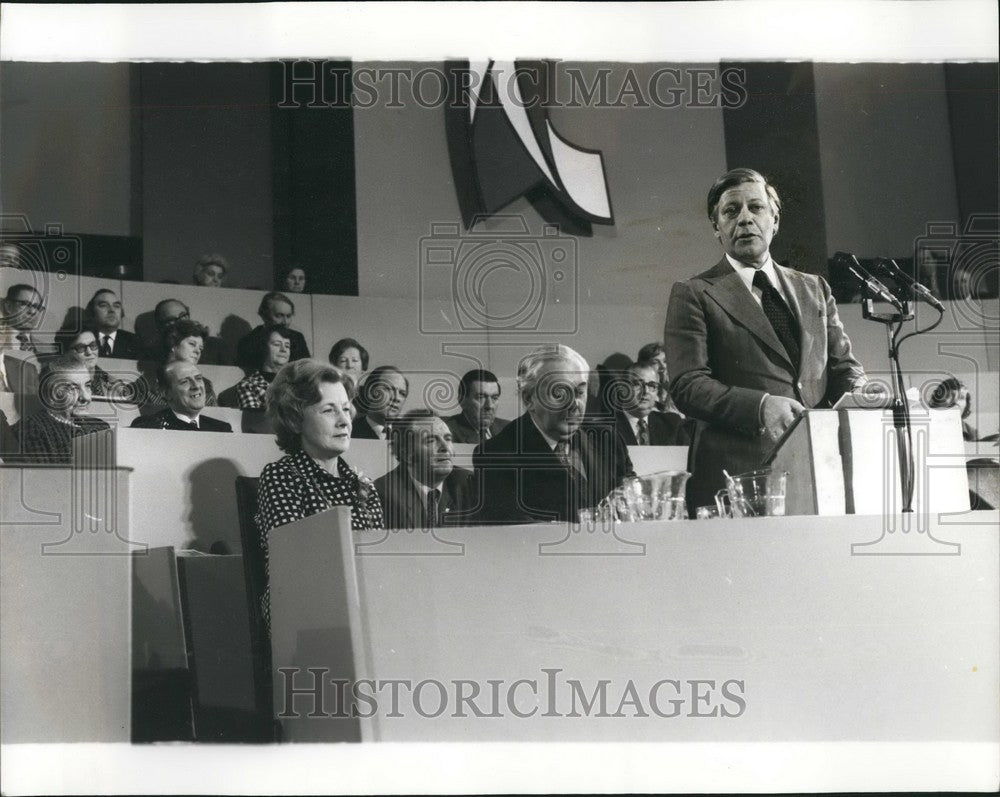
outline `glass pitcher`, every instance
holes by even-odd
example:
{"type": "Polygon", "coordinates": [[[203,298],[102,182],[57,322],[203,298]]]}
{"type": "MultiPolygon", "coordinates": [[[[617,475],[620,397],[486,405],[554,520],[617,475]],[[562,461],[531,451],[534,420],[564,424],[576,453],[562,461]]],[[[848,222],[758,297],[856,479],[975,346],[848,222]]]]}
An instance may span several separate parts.
{"type": "Polygon", "coordinates": [[[685,471],[662,471],[642,476],[626,478],[615,496],[614,505],[619,508],[619,519],[636,521],[653,520],[683,520],[687,518],[685,499],[686,483],[691,474],[685,471]]]}
{"type": "Polygon", "coordinates": [[[733,517],[776,516],[784,516],[786,486],[788,473],[784,471],[774,471],[770,469],[761,469],[727,478],[727,490],[733,517]]]}

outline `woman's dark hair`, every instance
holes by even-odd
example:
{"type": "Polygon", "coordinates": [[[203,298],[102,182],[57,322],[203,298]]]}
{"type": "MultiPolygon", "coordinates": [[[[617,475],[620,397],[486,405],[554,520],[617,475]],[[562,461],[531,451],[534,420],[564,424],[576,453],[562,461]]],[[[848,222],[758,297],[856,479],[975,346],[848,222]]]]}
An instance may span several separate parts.
{"type": "Polygon", "coordinates": [[[331,364],[336,365],[336,361],[348,348],[354,348],[358,350],[361,360],[363,371],[367,371],[369,364],[369,352],[355,339],[349,337],[343,338],[334,343],[329,353],[328,359],[331,364]]]}
{"type": "Polygon", "coordinates": [[[89,322],[85,322],[78,326],[61,328],[54,334],[54,340],[57,346],[60,355],[66,355],[70,354],[70,347],[74,345],[76,340],[80,335],[88,332],[94,335],[96,342],[100,343],[99,333],[95,325],[89,322]]]}
{"type": "Polygon", "coordinates": [[[659,353],[666,353],[663,344],[658,342],[654,342],[644,345],[639,350],[636,359],[638,361],[652,361],[659,353]]]}
{"type": "Polygon", "coordinates": [[[287,303],[291,307],[293,315],[295,311],[295,306],[292,300],[284,293],[280,291],[272,291],[264,294],[259,304],[257,312],[259,317],[266,320],[272,302],[279,301],[287,303]]]}
{"type": "Polygon", "coordinates": [[[209,335],[209,331],[207,327],[197,322],[187,318],[182,318],[177,320],[168,326],[165,332],[166,347],[168,351],[185,339],[189,337],[201,337],[203,341],[208,339],[209,335]]]}
{"type": "Polygon", "coordinates": [[[305,267],[297,263],[293,263],[280,271],[280,274],[275,289],[276,292],[282,292],[286,290],[285,283],[288,277],[292,272],[297,270],[302,271],[308,286],[308,272],[305,267]]]}
{"type": "Polygon", "coordinates": [[[250,364],[254,370],[261,370],[267,359],[269,351],[269,344],[272,333],[277,333],[291,344],[291,335],[289,331],[286,327],[279,325],[265,325],[259,347],[256,353],[256,360],[250,364]]]}
{"type": "MultiPolygon", "coordinates": [[[[949,408],[957,405],[958,400],[964,386],[960,380],[953,376],[949,376],[936,385],[927,402],[930,408],[949,408]]],[[[972,405],[971,392],[966,391],[967,398],[965,406],[961,407],[963,419],[971,415],[972,405]]]]}

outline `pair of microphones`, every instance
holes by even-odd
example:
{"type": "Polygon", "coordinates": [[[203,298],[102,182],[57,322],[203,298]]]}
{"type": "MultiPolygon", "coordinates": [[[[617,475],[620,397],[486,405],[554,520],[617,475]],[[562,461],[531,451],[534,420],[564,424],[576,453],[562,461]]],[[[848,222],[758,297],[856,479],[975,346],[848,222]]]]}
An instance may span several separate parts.
{"type": "Polygon", "coordinates": [[[891,259],[879,258],[875,261],[874,268],[879,274],[890,279],[895,288],[894,292],[861,266],[856,256],[850,253],[838,252],[834,256],[834,260],[844,265],[851,274],[864,289],[869,297],[892,305],[902,312],[902,301],[923,300],[941,313],[945,312],[944,306],[933,294],[931,290],[916,280],[891,259]]]}

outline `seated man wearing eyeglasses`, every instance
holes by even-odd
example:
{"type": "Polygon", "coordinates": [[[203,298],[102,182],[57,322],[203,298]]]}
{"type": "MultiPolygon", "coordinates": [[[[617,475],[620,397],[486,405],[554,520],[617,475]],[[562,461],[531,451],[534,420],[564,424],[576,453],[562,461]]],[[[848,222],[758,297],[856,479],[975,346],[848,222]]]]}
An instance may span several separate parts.
{"type": "Polygon", "coordinates": [[[620,394],[624,399],[620,410],[615,413],[616,430],[626,445],[685,446],[691,443],[684,417],[676,413],[655,410],[660,383],[656,362],[644,361],[633,364],[625,371],[625,384],[620,394]]]}
{"type": "Polygon", "coordinates": [[[45,308],[42,296],[33,286],[25,284],[16,284],[11,286],[2,302],[2,317],[0,317],[0,350],[20,350],[30,352],[36,352],[36,346],[31,334],[37,327],[41,320],[45,308]]]}

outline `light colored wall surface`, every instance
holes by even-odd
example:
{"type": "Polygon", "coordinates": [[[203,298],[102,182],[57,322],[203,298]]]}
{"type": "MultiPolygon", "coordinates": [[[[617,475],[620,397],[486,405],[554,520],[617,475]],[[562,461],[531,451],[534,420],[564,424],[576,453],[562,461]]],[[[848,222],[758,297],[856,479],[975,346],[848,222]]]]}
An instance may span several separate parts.
{"type": "MultiPolygon", "coordinates": [[[[712,180],[726,169],[721,108],[578,108],[553,109],[550,118],[557,132],[578,146],[602,150],[615,221],[613,228],[595,225],[593,238],[576,238],[579,288],[582,301],[618,304],[665,304],[673,280],[693,274],[717,261],[720,254],[703,211],[704,197],[712,180]]],[[[383,105],[355,111],[355,131],[360,294],[364,296],[418,297],[419,245],[434,223],[460,221],[447,150],[444,111],[440,108],[387,108],[383,105]]],[[[625,68],[632,67],[644,83],[659,64],[573,64],[567,61],[558,68],[577,67],[593,82],[587,70],[605,66],[612,68],[609,85],[621,85],[625,68]]],[[[531,233],[541,235],[542,220],[527,202],[519,199],[507,212],[524,215],[531,233]]],[[[497,292],[516,299],[522,286],[499,284],[497,292]]]]}
{"type": "Polygon", "coordinates": [[[915,238],[924,233],[926,223],[959,220],[943,66],[939,64],[818,64],[814,66],[818,128],[828,248],[830,254],[842,249],[864,256],[912,257],[915,238]]]}
{"type": "MultiPolygon", "coordinates": [[[[194,258],[217,248],[233,260],[233,285],[269,285],[272,227],[268,88],[263,65],[243,65],[217,86],[188,85],[190,107],[170,108],[170,81],[144,81],[144,109],[141,142],[132,141],[130,79],[128,64],[4,64],[0,74],[4,115],[0,129],[3,213],[26,213],[36,227],[55,221],[69,230],[119,235],[143,233],[146,278],[189,280],[194,258]],[[141,143],[142,219],[131,219],[131,151],[141,143]]],[[[955,221],[958,213],[944,71],[940,64],[819,64],[814,67],[828,249],[904,257],[929,221],[955,221]]],[[[727,166],[720,108],[616,108],[574,107],[552,109],[552,123],[570,142],[602,151],[616,222],[613,228],[597,226],[593,237],[578,239],[578,281],[583,299],[617,303],[665,301],[671,283],[715,261],[718,251],[701,209],[707,187],[727,166]]],[[[359,278],[362,296],[418,296],[419,243],[434,223],[458,220],[441,108],[386,108],[384,103],[355,111],[359,278]]],[[[564,84],[570,67],[592,81],[594,69],[610,67],[610,85],[620,85],[628,67],[644,82],[659,64],[564,63],[557,70],[564,84]]],[[[524,200],[510,206],[538,233],[541,220],[524,200]]]]}

